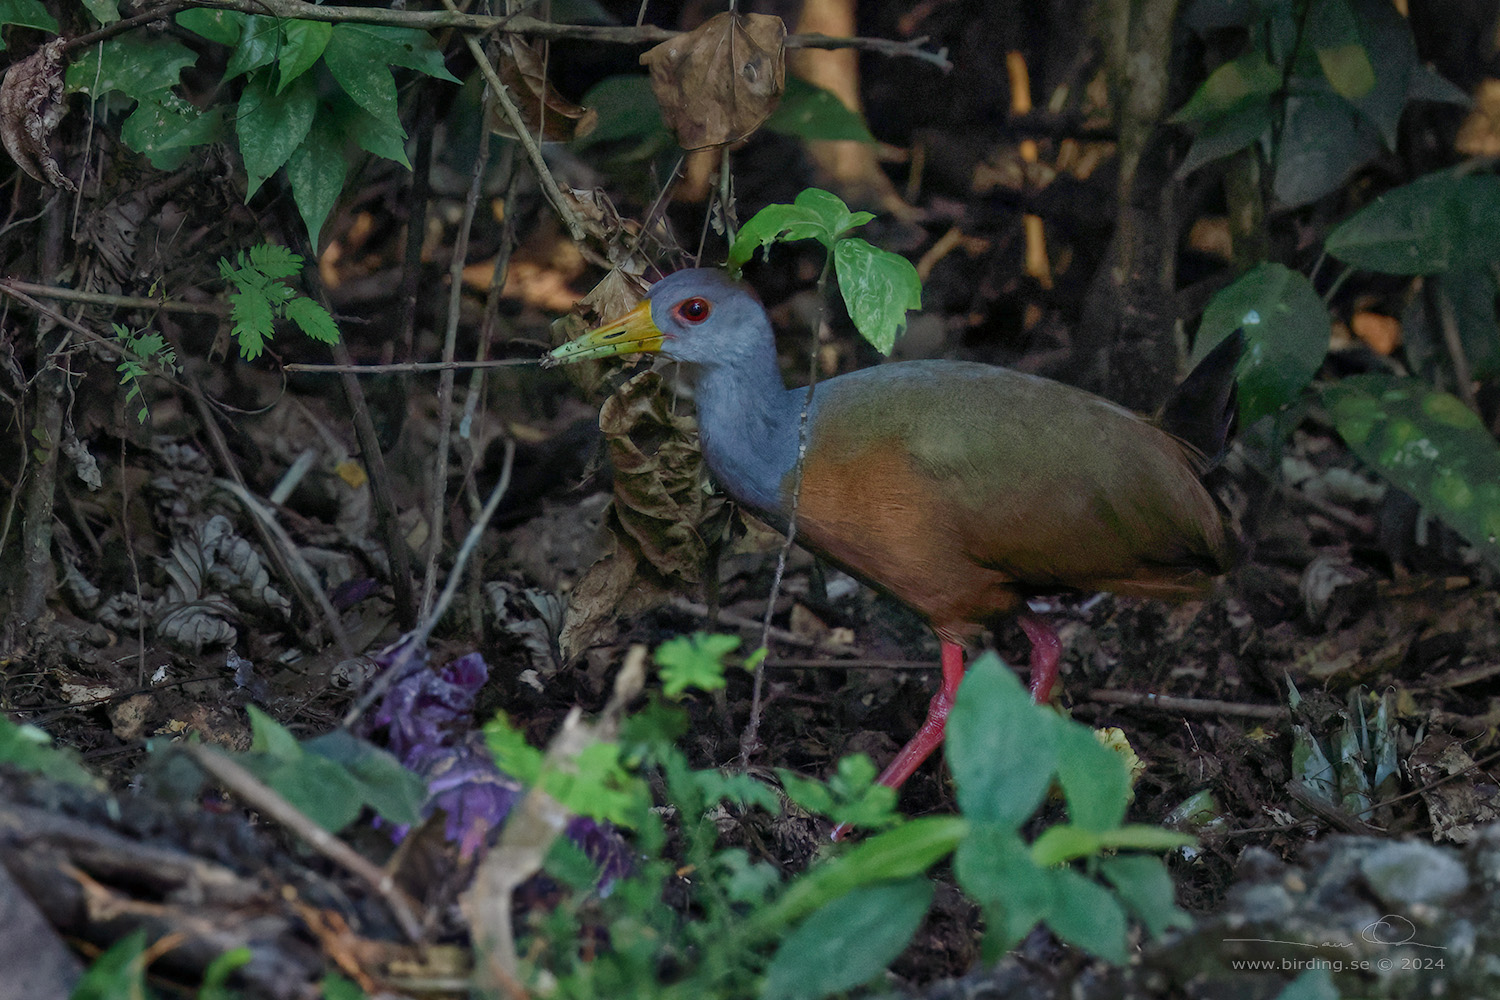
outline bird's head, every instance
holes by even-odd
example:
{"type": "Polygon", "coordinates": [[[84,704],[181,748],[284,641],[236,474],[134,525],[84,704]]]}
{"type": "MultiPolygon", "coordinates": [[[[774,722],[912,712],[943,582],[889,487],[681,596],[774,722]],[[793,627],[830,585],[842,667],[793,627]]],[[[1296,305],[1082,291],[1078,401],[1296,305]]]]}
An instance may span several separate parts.
{"type": "Polygon", "coordinates": [[[769,339],[768,322],[763,309],[751,293],[716,269],[679,270],[656,283],[633,310],[555,349],[543,359],[547,366],[630,353],[658,353],[670,359],[703,366],[725,363],[769,339]]]}

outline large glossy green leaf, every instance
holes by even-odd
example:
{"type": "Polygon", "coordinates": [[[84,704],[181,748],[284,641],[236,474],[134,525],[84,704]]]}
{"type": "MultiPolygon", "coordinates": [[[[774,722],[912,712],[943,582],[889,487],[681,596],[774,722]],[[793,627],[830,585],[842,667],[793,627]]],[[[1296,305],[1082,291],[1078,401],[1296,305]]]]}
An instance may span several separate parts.
{"type": "Polygon", "coordinates": [[[311,125],[304,140],[292,153],[287,163],[288,176],[296,204],[307,229],[312,247],[317,251],[321,229],[341,191],[347,172],[342,130],[326,116],[319,115],[311,125]]]}
{"type": "Polygon", "coordinates": [[[1252,51],[1218,67],[1198,89],[1183,108],[1171,118],[1177,122],[1207,122],[1257,100],[1264,104],[1264,98],[1278,91],[1283,84],[1283,74],[1258,51],[1252,51]]]}
{"type": "Polygon", "coordinates": [[[183,11],[176,15],[176,21],[179,25],[212,41],[231,46],[237,45],[247,19],[249,15],[234,11],[197,8],[183,11]]]}
{"type": "Polygon", "coordinates": [[[1244,331],[1245,349],[1238,367],[1240,416],[1244,427],[1298,399],[1326,357],[1330,327],[1327,309],[1306,278],[1282,265],[1269,263],[1259,266],[1216,295],[1204,312],[1193,354],[1195,364],[1238,328],[1244,331]]]}
{"type": "Polygon", "coordinates": [[[1360,36],[1357,22],[1348,0],[1312,0],[1308,8],[1304,29],[1304,41],[1313,51],[1325,77],[1336,93],[1352,101],[1370,92],[1375,87],[1375,70],[1360,36]]]}
{"type": "Polygon", "coordinates": [[[272,64],[276,59],[282,46],[282,34],[281,23],[274,17],[263,15],[251,15],[246,17],[242,25],[239,40],[230,56],[224,75],[225,82],[272,64]]]}
{"type": "Polygon", "coordinates": [[[956,782],[959,806],[968,819],[1015,829],[1036,810],[1054,777],[1058,753],[1057,716],[1033,703],[1030,696],[1012,671],[993,653],[985,653],[970,668],[947,720],[945,750],[947,762],[956,782]]]}
{"type": "Polygon", "coordinates": [[[185,161],[195,147],[218,141],[224,133],[223,110],[219,105],[201,112],[195,106],[171,92],[164,92],[155,100],[143,100],[121,126],[121,137],[130,148],[147,155],[154,167],[164,170],[174,170],[185,161]]]}
{"type": "Polygon", "coordinates": [[[780,103],[763,124],[766,129],[812,141],[827,140],[849,140],[870,143],[875,142],[862,116],[850,110],[831,92],[794,76],[788,76],[780,103]]]}
{"type": "Polygon", "coordinates": [[[288,85],[312,67],[321,56],[333,31],[333,24],[329,22],[302,20],[287,21],[284,28],[284,41],[278,62],[278,91],[284,90],[288,85]]]}
{"type": "MultiPolygon", "coordinates": [[[[58,23],[47,10],[40,0],[0,0],[0,25],[12,24],[56,34],[60,29],[58,23]]],[[[4,39],[0,36],[0,51],[4,50],[4,39]]]]}
{"type": "Polygon", "coordinates": [[[1410,93],[1414,73],[1421,65],[1409,22],[1389,0],[1346,0],[1355,16],[1360,39],[1373,67],[1375,75],[1374,85],[1360,95],[1343,95],[1351,100],[1363,116],[1375,126],[1387,148],[1397,149],[1400,120],[1410,93]]]}
{"type": "Polygon", "coordinates": [[[1324,92],[1306,92],[1288,97],[1277,152],[1272,191],[1283,206],[1294,207],[1311,203],[1337,189],[1358,169],[1381,153],[1381,140],[1374,126],[1349,102],[1330,91],[1324,92]]]}
{"type": "Polygon", "coordinates": [[[1236,108],[1208,120],[1203,123],[1178,170],[1178,176],[1185,176],[1208,162],[1230,155],[1248,147],[1270,133],[1275,116],[1271,98],[1267,95],[1261,95],[1255,99],[1247,101],[1236,108]]]}
{"type": "Polygon", "coordinates": [[[767,1000],[814,1000],[861,985],[880,973],[905,947],[929,908],[935,887],[926,877],[914,876],[905,880],[860,888],[823,906],[783,940],[768,968],[762,995],[767,1000]]]}
{"type": "Polygon", "coordinates": [[[1472,544],[1493,565],[1500,566],[1500,448],[1478,417],[1453,395],[1435,391],[1420,380],[1368,373],[1326,387],[1321,394],[1339,432],[1356,454],[1472,544]]]}
{"type": "Polygon", "coordinates": [[[136,100],[148,100],[176,85],[183,69],[196,63],[197,55],[178,41],[132,33],[86,48],[66,71],[65,82],[69,91],[86,93],[97,97],[116,90],[136,100]]]}
{"type": "Polygon", "coordinates": [[[838,284],[851,319],[864,338],[884,354],[890,354],[896,339],[906,330],[906,312],[921,307],[921,283],[916,269],[905,257],[875,247],[863,239],[847,237],[834,244],[834,258],[838,284]]]}
{"type": "Polygon", "coordinates": [[[237,129],[241,153],[248,174],[247,201],[267,178],[284,164],[307,136],[316,110],[316,95],[307,77],[299,78],[283,93],[276,93],[271,85],[272,73],[265,68],[253,74],[246,84],[239,103],[237,129]]]}
{"type": "Polygon", "coordinates": [[[1354,266],[1385,273],[1411,275],[1484,268],[1500,259],[1500,177],[1488,174],[1462,176],[1446,171],[1430,174],[1385,194],[1334,229],[1325,244],[1329,253],[1354,266]]]}
{"type": "Polygon", "coordinates": [[[594,130],[574,140],[575,145],[588,145],[632,139],[643,140],[670,135],[662,118],[659,104],[651,90],[649,77],[643,74],[609,76],[587,91],[580,103],[598,112],[598,122],[594,130]]]}

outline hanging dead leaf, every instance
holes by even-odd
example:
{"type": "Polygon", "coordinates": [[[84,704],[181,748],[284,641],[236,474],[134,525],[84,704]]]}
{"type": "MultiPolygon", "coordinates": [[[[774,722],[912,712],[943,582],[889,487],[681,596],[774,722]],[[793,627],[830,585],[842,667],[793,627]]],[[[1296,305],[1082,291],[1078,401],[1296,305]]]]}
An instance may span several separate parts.
{"type": "Polygon", "coordinates": [[[724,529],[719,518],[724,502],[703,489],[704,475],[693,419],[671,413],[669,396],[661,391],[661,375],[649,371],[627,382],[601,409],[600,428],[606,434],[616,491],[603,523],[614,543],[573,590],[560,641],[564,654],[570,658],[603,639],[615,617],[639,614],[665,602],[672,594],[700,583],[709,558],[708,538],[724,529]]]}
{"type": "Polygon", "coordinates": [[[696,29],[663,42],[642,55],[639,61],[650,69],[652,87],[667,125],[674,130],[682,147],[691,150],[724,145],[749,136],[778,105],[785,83],[785,25],[778,16],[725,12],[707,20],[696,29]]]}
{"type": "Polygon", "coordinates": [[[63,50],[67,40],[59,36],[25,59],[11,65],[0,82],[0,141],[17,164],[33,179],[69,191],[76,191],[75,185],[60,170],[50,150],[50,138],[67,111],[63,99],[63,50]]]}
{"type": "MultiPolygon", "coordinates": [[[[597,125],[597,111],[566,101],[547,80],[544,60],[535,48],[515,36],[502,36],[498,43],[500,50],[498,73],[518,107],[523,124],[534,136],[539,134],[542,141],[565,142],[588,135],[597,125]]],[[[495,108],[487,122],[490,131],[515,139],[515,131],[505,117],[495,108]]]]}
{"type": "Polygon", "coordinates": [[[590,307],[602,317],[622,316],[643,298],[648,285],[640,272],[629,266],[620,266],[609,271],[601,281],[580,300],[580,304],[590,307]]]}

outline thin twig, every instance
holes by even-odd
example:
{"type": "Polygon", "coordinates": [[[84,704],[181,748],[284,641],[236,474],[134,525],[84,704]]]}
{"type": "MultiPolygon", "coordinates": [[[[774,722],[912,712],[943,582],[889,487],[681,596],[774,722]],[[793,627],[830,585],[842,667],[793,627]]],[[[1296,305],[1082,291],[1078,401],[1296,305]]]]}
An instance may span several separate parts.
{"type": "Polygon", "coordinates": [[[1150,708],[1163,711],[1194,715],[1223,715],[1267,719],[1280,719],[1288,716],[1289,710],[1284,706],[1241,703],[1215,699],[1200,699],[1150,693],[1105,689],[1096,689],[1087,694],[1088,699],[1096,702],[1124,706],[1150,708]]]}
{"type": "MultiPolygon", "coordinates": [[[[761,647],[768,648],[775,605],[791,549],[795,540],[808,441],[809,417],[817,384],[818,364],[817,337],[825,321],[827,280],[832,270],[833,256],[831,251],[825,254],[823,266],[816,285],[819,310],[809,364],[809,379],[799,421],[797,453],[792,491],[792,499],[784,542],[779,552],[762,626],[761,647]]],[[[742,769],[748,767],[750,754],[757,748],[765,665],[762,661],[756,668],[753,684],[750,717],[741,739],[739,763],[742,769]]]]}
{"type": "MultiPolygon", "coordinates": [[[[438,436],[429,509],[429,545],[424,573],[419,615],[425,620],[429,615],[437,582],[438,561],[442,548],[449,456],[452,431],[454,371],[451,367],[441,370],[437,392],[438,406],[438,436]]],[[[475,216],[489,159],[490,144],[487,135],[480,142],[453,247],[449,270],[449,295],[442,358],[446,364],[454,361],[463,290],[463,273],[475,216]]],[[[476,52],[476,58],[485,63],[482,49],[476,52]]],[[[485,105],[489,104],[492,90],[486,93],[485,105]]]]}
{"type": "Polygon", "coordinates": [[[370,375],[400,373],[419,373],[481,369],[540,364],[540,356],[536,358],[496,359],[473,361],[420,362],[379,364],[332,364],[294,363],[283,366],[283,370],[287,372],[320,374],[345,373],[359,375],[370,375]]]}
{"type": "MultiPolygon", "coordinates": [[[[567,227],[573,240],[582,244],[586,236],[585,226],[571,203],[563,195],[562,189],[553,177],[542,156],[539,145],[530,133],[505,84],[500,79],[478,39],[471,35],[466,35],[464,40],[513,132],[530,160],[542,192],[567,227]]],[[[452,0],[442,0],[450,11],[457,11],[452,0]]]]}
{"type": "Polygon", "coordinates": [[[0,286],[42,298],[68,301],[126,309],[136,309],[204,315],[222,318],[230,315],[230,308],[227,304],[178,302],[146,297],[115,295],[21,281],[14,279],[0,280],[0,286]]]}
{"type": "MultiPolygon", "coordinates": [[[[706,605],[675,596],[669,603],[672,608],[706,621],[721,623],[735,628],[747,630],[763,630],[763,622],[720,609],[715,614],[706,605]]],[[[768,637],[781,644],[813,650],[823,648],[825,644],[819,640],[799,635],[788,630],[772,627],[768,637]]],[[[838,652],[858,656],[861,652],[857,647],[840,645],[836,648],[838,652]]],[[[761,644],[765,644],[764,634],[761,644]]]]}
{"type": "Polygon", "coordinates": [[[182,750],[203,769],[251,807],[299,837],[320,854],[343,867],[361,880],[383,899],[407,938],[414,942],[421,939],[421,925],[415,915],[412,903],[395,883],[393,877],[314,822],[278,793],[225,753],[206,744],[186,743],[180,745],[182,750]]]}
{"type": "MultiPolygon", "coordinates": [[[[492,16],[463,13],[449,3],[446,10],[432,11],[324,5],[298,0],[193,0],[188,6],[315,21],[360,23],[412,28],[428,31],[447,27],[482,33],[499,30],[543,40],[564,39],[627,45],[655,44],[678,36],[681,32],[653,26],[615,26],[560,24],[523,14],[492,16]]],[[[926,37],[902,42],[889,39],[857,37],[838,38],[817,34],[797,34],[786,37],[786,48],[854,48],[892,57],[915,58],[947,72],[953,68],[946,49],[925,50],[926,37]]],[[[174,2],[160,9],[174,11],[184,6],[174,2]]]]}

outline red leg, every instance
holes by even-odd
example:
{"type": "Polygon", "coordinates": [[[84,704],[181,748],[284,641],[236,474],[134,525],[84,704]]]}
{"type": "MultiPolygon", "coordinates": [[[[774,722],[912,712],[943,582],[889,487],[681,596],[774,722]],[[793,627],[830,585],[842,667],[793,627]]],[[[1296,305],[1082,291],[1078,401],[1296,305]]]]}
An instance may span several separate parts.
{"type": "Polygon", "coordinates": [[[1032,646],[1030,661],[1030,688],[1034,703],[1044,704],[1049,701],[1052,688],[1058,674],[1061,652],[1061,644],[1057,634],[1050,624],[1035,615],[1028,613],[1019,616],[1018,623],[1027,636],[1032,646]]]}
{"type": "MultiPolygon", "coordinates": [[[[940,638],[942,673],[940,689],[930,702],[927,716],[919,729],[876,780],[881,784],[897,789],[924,762],[943,741],[946,720],[965,672],[963,649],[959,644],[940,638]]],[[[1032,645],[1030,664],[1030,690],[1035,703],[1044,704],[1048,701],[1059,670],[1061,645],[1055,630],[1041,618],[1028,613],[1019,616],[1018,622],[1032,645]]],[[[833,829],[831,838],[840,840],[848,830],[847,824],[840,824],[833,829]]]]}
{"type": "MultiPolygon", "coordinates": [[[[877,779],[878,783],[897,789],[933,752],[943,741],[945,723],[965,671],[963,646],[945,639],[940,639],[942,674],[940,688],[930,702],[926,718],[917,732],[899,752],[877,779]]],[[[835,841],[841,839],[848,829],[847,824],[840,824],[833,829],[831,836],[835,841]]]]}

